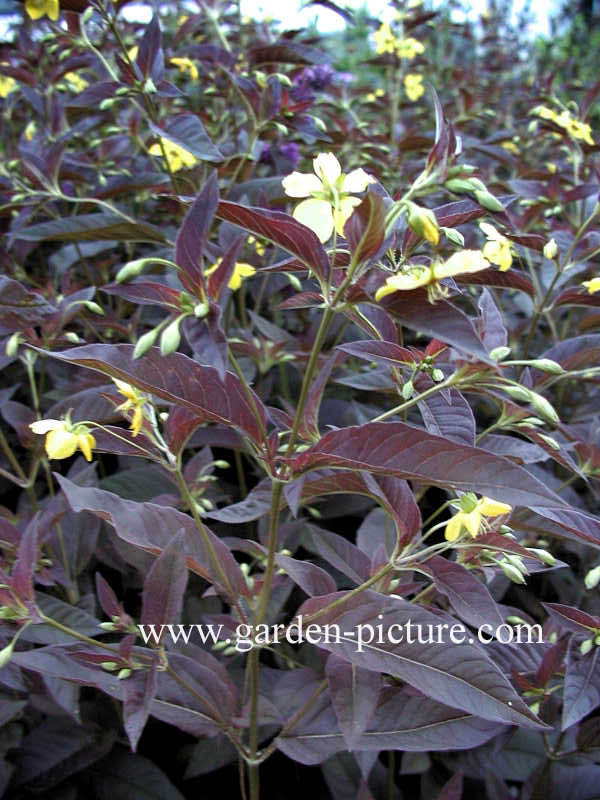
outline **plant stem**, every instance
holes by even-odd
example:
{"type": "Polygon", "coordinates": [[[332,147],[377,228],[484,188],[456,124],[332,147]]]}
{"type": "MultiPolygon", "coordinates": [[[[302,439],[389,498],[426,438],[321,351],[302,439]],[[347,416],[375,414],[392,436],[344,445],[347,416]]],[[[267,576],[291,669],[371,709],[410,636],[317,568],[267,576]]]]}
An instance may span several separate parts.
{"type": "Polygon", "coordinates": [[[413,398],[400,405],[393,408],[385,412],[374,418],[371,422],[379,422],[404,411],[432,395],[459,382],[463,372],[459,370],[444,381],[431,387],[425,391],[413,398]]]}

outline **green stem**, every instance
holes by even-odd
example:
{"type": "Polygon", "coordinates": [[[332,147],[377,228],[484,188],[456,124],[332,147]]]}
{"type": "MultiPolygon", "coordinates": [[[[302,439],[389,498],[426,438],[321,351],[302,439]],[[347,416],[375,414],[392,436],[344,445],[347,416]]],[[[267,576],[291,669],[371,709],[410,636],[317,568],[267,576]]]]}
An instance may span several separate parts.
{"type": "Polygon", "coordinates": [[[462,370],[459,370],[444,381],[431,387],[427,390],[402,404],[391,409],[374,418],[371,422],[379,422],[401,413],[425,399],[437,393],[442,390],[450,387],[459,382],[463,374],[462,370]]]}

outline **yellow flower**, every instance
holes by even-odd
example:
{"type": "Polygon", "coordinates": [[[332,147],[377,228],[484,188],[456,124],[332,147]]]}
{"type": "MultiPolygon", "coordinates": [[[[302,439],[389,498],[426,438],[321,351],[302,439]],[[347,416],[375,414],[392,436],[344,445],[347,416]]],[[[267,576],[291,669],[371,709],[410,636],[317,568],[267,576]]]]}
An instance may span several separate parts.
{"type": "Polygon", "coordinates": [[[75,72],[69,72],[64,75],[64,78],[70,88],[76,92],[81,92],[89,86],[89,82],[80,76],[75,72]]]}
{"type": "Polygon", "coordinates": [[[85,424],[72,424],[68,418],[64,420],[49,419],[45,420],[39,420],[29,425],[30,429],[37,434],[46,434],[45,449],[49,459],[62,459],[71,457],[79,448],[88,462],[92,460],[92,451],[96,444],[95,439],[85,424]]]}
{"type": "Polygon", "coordinates": [[[385,95],[385,91],[379,87],[372,92],[366,94],[365,101],[370,103],[375,102],[377,98],[381,97],[385,95]]]}
{"type": "MultiPolygon", "coordinates": [[[[240,288],[244,279],[250,277],[256,273],[256,269],[248,263],[240,262],[236,263],[232,274],[228,282],[228,286],[233,292],[240,288]]],[[[208,277],[211,274],[216,271],[223,259],[219,258],[216,263],[206,270],[205,270],[204,275],[208,277]]]]}
{"type": "Polygon", "coordinates": [[[513,259],[513,250],[511,241],[501,234],[489,223],[482,222],[478,224],[488,240],[483,248],[483,256],[492,263],[498,265],[501,271],[507,271],[511,267],[513,259]]]}
{"type": "Polygon", "coordinates": [[[393,33],[389,24],[385,23],[382,23],[379,29],[374,34],[377,54],[394,53],[398,39],[393,33]]]}
{"type": "MultiPolygon", "coordinates": [[[[164,137],[160,137],[165,151],[168,164],[171,171],[176,172],[185,167],[189,168],[195,165],[197,160],[195,156],[186,149],[164,137]]],[[[161,145],[157,142],[149,148],[149,153],[153,155],[163,156],[161,145]]]]}
{"type": "Polygon", "coordinates": [[[454,254],[444,262],[433,262],[432,266],[418,265],[411,267],[405,272],[393,276],[387,279],[385,284],[378,289],[375,295],[375,299],[378,303],[382,298],[396,291],[408,291],[427,286],[431,301],[444,294],[441,287],[436,286],[441,279],[463,274],[473,273],[486,269],[490,266],[481,251],[465,250],[454,254]]]}
{"type": "Polygon", "coordinates": [[[127,54],[129,59],[133,62],[137,60],[138,53],[140,48],[136,45],[134,45],[128,50],[127,54]]]}
{"type": "Polygon", "coordinates": [[[516,143],[511,140],[506,140],[500,143],[502,148],[516,155],[520,153],[519,149],[516,143]]]}
{"type": "Polygon", "coordinates": [[[583,140],[588,144],[594,146],[594,140],[591,135],[591,129],[590,125],[572,117],[567,123],[566,128],[568,134],[573,138],[583,140]]]}
{"type": "Polygon", "coordinates": [[[254,244],[255,251],[259,256],[263,256],[266,251],[266,245],[251,235],[248,238],[248,244],[254,244]]]}
{"type": "Polygon", "coordinates": [[[482,523],[486,525],[484,517],[495,517],[510,513],[513,509],[510,505],[485,497],[478,500],[473,493],[467,493],[460,498],[460,509],[448,522],[445,529],[445,537],[447,541],[455,541],[461,533],[464,527],[474,539],[478,536],[482,523]]]}
{"type": "Polygon", "coordinates": [[[282,183],[285,193],[292,198],[309,198],[301,202],[295,209],[293,213],[294,218],[314,231],[322,243],[328,241],[335,229],[339,235],[343,235],[344,225],[353,212],[354,207],[360,203],[360,199],[351,195],[364,191],[369,183],[375,182],[374,178],[366,173],[362,168],[356,169],[346,175],[342,174],[339,162],[333,153],[321,153],[313,160],[314,174],[294,172],[283,179],[282,183]]]}
{"type": "Polygon", "coordinates": [[[25,9],[28,15],[32,20],[36,20],[44,16],[48,16],[52,21],[57,21],[59,16],[59,0],[26,0],[25,9]]]}
{"type": "Polygon", "coordinates": [[[412,101],[416,101],[424,94],[425,90],[423,83],[423,76],[416,73],[407,73],[404,78],[404,86],[407,97],[412,101]]]}
{"type": "Polygon", "coordinates": [[[543,106],[538,106],[530,113],[535,113],[543,119],[549,120],[566,130],[567,133],[571,138],[585,141],[588,145],[594,145],[594,141],[591,135],[591,129],[590,125],[576,118],[567,110],[563,110],[560,114],[554,110],[543,106]]]}
{"type": "Polygon", "coordinates": [[[189,73],[193,81],[197,80],[199,76],[198,68],[192,60],[186,57],[174,57],[170,59],[170,63],[178,67],[179,70],[182,74],[189,73]]]}
{"type": "Polygon", "coordinates": [[[17,83],[14,78],[10,76],[0,75],[0,98],[6,98],[12,92],[17,88],[17,83]]]}
{"type": "Polygon", "coordinates": [[[119,392],[126,398],[126,402],[118,406],[115,410],[125,412],[133,409],[133,414],[130,426],[134,437],[140,433],[145,415],[144,411],[146,405],[150,400],[149,396],[141,392],[136,388],[118,379],[113,379],[119,392]]]}
{"type": "Polygon", "coordinates": [[[588,281],[585,281],[581,284],[586,287],[589,294],[593,294],[600,291],[600,277],[596,277],[588,281]]]}
{"type": "Polygon", "coordinates": [[[32,141],[35,135],[36,131],[36,123],[32,120],[26,125],[24,132],[25,137],[28,141],[32,141]]]}
{"type": "Polygon", "coordinates": [[[395,50],[398,57],[410,60],[414,59],[415,56],[424,52],[425,46],[415,38],[411,37],[408,37],[401,40],[397,40],[395,50]]]}
{"type": "Polygon", "coordinates": [[[535,113],[543,119],[555,121],[558,115],[556,111],[544,106],[537,106],[529,113],[535,113]]]}

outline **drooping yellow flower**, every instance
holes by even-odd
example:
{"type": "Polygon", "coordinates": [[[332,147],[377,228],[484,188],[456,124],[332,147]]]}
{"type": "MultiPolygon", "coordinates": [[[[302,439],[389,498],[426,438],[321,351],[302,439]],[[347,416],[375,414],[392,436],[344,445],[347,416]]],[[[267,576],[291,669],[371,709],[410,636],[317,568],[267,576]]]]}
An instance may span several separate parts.
{"type": "Polygon", "coordinates": [[[17,88],[17,83],[14,78],[10,76],[0,75],[0,98],[4,99],[17,88]]]}
{"type": "Polygon", "coordinates": [[[416,55],[422,54],[426,47],[418,40],[412,37],[408,37],[397,41],[395,50],[398,57],[404,59],[410,60],[414,59],[416,55]]]}
{"type": "MultiPolygon", "coordinates": [[[[167,161],[172,172],[176,172],[185,167],[189,168],[195,165],[197,161],[196,157],[186,149],[164,137],[160,137],[166,154],[167,161]]],[[[163,152],[160,144],[157,142],[148,149],[151,155],[163,156],[163,152]]]]}
{"type": "Polygon", "coordinates": [[[198,80],[199,72],[195,63],[189,57],[174,57],[170,59],[170,63],[178,67],[179,71],[183,74],[187,72],[194,81],[198,80]]]}
{"type": "Polygon", "coordinates": [[[45,449],[49,459],[62,459],[71,457],[79,448],[88,462],[92,460],[92,451],[96,444],[95,439],[85,424],[71,423],[68,418],[64,420],[51,419],[35,421],[28,426],[35,434],[46,434],[45,449]]]}
{"type": "Polygon", "coordinates": [[[593,294],[600,291],[600,277],[596,277],[590,280],[582,282],[582,285],[585,286],[589,294],[593,294]]]}
{"type": "Polygon", "coordinates": [[[335,229],[339,235],[343,235],[344,225],[353,212],[354,207],[360,203],[360,199],[352,195],[363,191],[376,180],[361,168],[355,169],[345,176],[341,171],[341,167],[338,160],[333,153],[321,153],[313,160],[314,174],[294,172],[283,179],[282,183],[285,193],[291,198],[308,198],[297,205],[293,213],[294,218],[314,231],[322,243],[328,241],[335,229]]]}
{"type": "Polygon", "coordinates": [[[448,522],[445,529],[445,537],[447,541],[454,542],[460,535],[464,527],[473,538],[477,538],[483,523],[485,526],[485,517],[495,517],[510,513],[513,508],[509,505],[484,496],[479,501],[474,493],[467,493],[460,498],[460,509],[448,522]]]}
{"type": "Polygon", "coordinates": [[[69,72],[64,75],[64,78],[67,83],[69,88],[76,92],[81,92],[89,86],[89,82],[80,76],[75,72],[69,72]]]}
{"type": "MultiPolygon", "coordinates": [[[[256,269],[250,264],[242,262],[236,263],[232,274],[228,282],[228,286],[233,292],[240,288],[244,279],[252,276],[256,273],[256,269]]],[[[207,277],[217,270],[223,259],[219,258],[216,263],[206,270],[203,274],[207,277]]]]}
{"type": "Polygon", "coordinates": [[[425,88],[423,85],[423,76],[417,73],[407,73],[404,78],[404,86],[407,97],[413,102],[419,99],[425,93],[425,88]]]}
{"type": "Polygon", "coordinates": [[[482,231],[488,240],[485,244],[482,251],[485,258],[494,264],[498,265],[501,271],[507,271],[511,267],[513,259],[513,247],[511,241],[506,237],[501,234],[490,223],[480,222],[479,224],[482,231]]]}
{"type": "Polygon", "coordinates": [[[417,265],[410,267],[404,272],[394,275],[387,279],[385,284],[378,289],[375,295],[375,299],[378,303],[382,298],[396,291],[408,291],[427,286],[431,302],[444,295],[443,288],[438,286],[438,282],[444,278],[476,272],[489,268],[490,264],[484,257],[481,251],[463,250],[454,254],[444,262],[434,261],[431,266],[417,265]]]}
{"type": "Polygon", "coordinates": [[[594,145],[594,141],[591,134],[591,128],[589,124],[583,122],[574,116],[566,109],[559,113],[554,110],[544,106],[537,106],[531,111],[543,119],[552,121],[557,125],[563,128],[571,138],[584,141],[590,145],[594,145]]]}
{"type": "Polygon", "coordinates": [[[365,97],[365,101],[369,103],[375,102],[379,97],[385,96],[385,92],[382,88],[377,88],[372,92],[368,93],[365,97]]]}
{"type": "Polygon", "coordinates": [[[113,379],[119,391],[127,400],[116,408],[117,411],[126,411],[133,410],[133,415],[130,425],[134,438],[140,433],[145,415],[145,408],[150,399],[149,396],[141,392],[136,388],[125,382],[118,379],[113,379]]]}
{"type": "Polygon", "coordinates": [[[57,21],[59,16],[59,0],[26,0],[25,7],[26,12],[32,20],[36,20],[47,15],[52,21],[57,21]]]}

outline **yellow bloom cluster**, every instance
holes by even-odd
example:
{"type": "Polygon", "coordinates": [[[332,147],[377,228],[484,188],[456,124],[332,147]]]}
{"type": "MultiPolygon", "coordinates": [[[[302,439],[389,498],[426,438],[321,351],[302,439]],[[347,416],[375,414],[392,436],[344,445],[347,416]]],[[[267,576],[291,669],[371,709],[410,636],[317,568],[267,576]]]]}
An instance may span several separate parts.
{"type": "Polygon", "coordinates": [[[385,284],[378,289],[375,295],[375,299],[378,303],[382,298],[396,291],[408,291],[420,288],[427,287],[432,301],[443,294],[442,288],[437,285],[441,279],[476,272],[489,268],[490,264],[484,257],[481,251],[473,250],[463,250],[454,254],[444,262],[434,261],[430,266],[420,265],[411,266],[404,272],[394,275],[387,279],[385,284]]]}
{"type": "Polygon", "coordinates": [[[372,92],[368,93],[365,97],[365,101],[369,103],[375,102],[379,97],[383,97],[385,95],[385,91],[379,87],[372,92]]]}
{"type": "Polygon", "coordinates": [[[483,522],[485,527],[485,517],[495,517],[510,513],[513,509],[510,505],[485,497],[478,500],[474,494],[469,493],[460,497],[460,509],[448,522],[445,529],[445,538],[449,541],[455,541],[460,535],[464,527],[474,539],[478,536],[483,522]]]}
{"type": "Polygon", "coordinates": [[[423,76],[417,73],[407,73],[404,78],[404,86],[407,97],[413,102],[419,99],[425,93],[425,88],[423,85],[423,76]]]}
{"type": "Polygon", "coordinates": [[[308,198],[297,205],[293,213],[294,218],[314,231],[323,243],[329,240],[335,228],[338,235],[343,235],[345,223],[351,215],[355,206],[360,203],[360,199],[351,195],[365,191],[369,183],[375,182],[374,178],[366,173],[362,168],[356,169],[346,175],[342,173],[340,164],[333,153],[321,153],[313,161],[314,174],[294,172],[283,179],[282,183],[285,193],[291,198],[308,198]]]}
{"type": "MultiPolygon", "coordinates": [[[[160,138],[165,151],[168,164],[171,171],[176,172],[183,168],[189,168],[195,165],[197,160],[195,156],[186,149],[164,137],[160,138]]],[[[163,156],[163,152],[160,144],[157,142],[148,149],[151,155],[163,156]]]]}
{"type": "MultiPolygon", "coordinates": [[[[252,276],[256,273],[256,269],[250,264],[242,262],[236,263],[232,274],[228,282],[228,286],[233,292],[240,288],[244,279],[252,276]]],[[[206,270],[203,274],[207,277],[217,270],[223,259],[219,258],[216,263],[206,270]]]]}
{"type": "Polygon", "coordinates": [[[395,54],[399,58],[410,60],[414,59],[415,56],[423,53],[425,49],[423,44],[413,37],[399,38],[394,34],[388,23],[382,23],[380,27],[374,34],[377,55],[386,53],[395,54]]]}
{"type": "Polygon", "coordinates": [[[64,75],[64,79],[67,83],[69,88],[76,92],[81,92],[89,86],[89,82],[80,76],[75,72],[69,72],[64,75]]]}
{"type": "Polygon", "coordinates": [[[560,113],[545,106],[538,106],[531,111],[543,119],[549,120],[565,130],[571,138],[583,141],[590,145],[594,145],[594,141],[591,134],[591,128],[589,124],[585,123],[573,116],[568,110],[564,110],[560,113]]]}
{"type": "Polygon", "coordinates": [[[179,71],[183,74],[188,73],[193,81],[198,80],[199,72],[195,63],[189,57],[174,57],[170,59],[170,63],[178,67],[179,71]]]}
{"type": "Polygon", "coordinates": [[[26,12],[32,20],[36,20],[47,15],[52,21],[57,21],[59,16],[59,0],[26,0],[25,7],[26,12]]]}
{"type": "Polygon", "coordinates": [[[117,411],[126,411],[133,410],[133,414],[130,426],[134,437],[140,433],[145,415],[145,407],[150,400],[149,396],[141,392],[136,388],[123,381],[115,378],[114,381],[120,394],[122,394],[127,400],[116,408],[117,411]]]}

